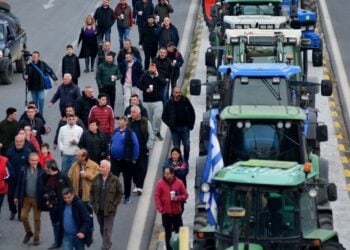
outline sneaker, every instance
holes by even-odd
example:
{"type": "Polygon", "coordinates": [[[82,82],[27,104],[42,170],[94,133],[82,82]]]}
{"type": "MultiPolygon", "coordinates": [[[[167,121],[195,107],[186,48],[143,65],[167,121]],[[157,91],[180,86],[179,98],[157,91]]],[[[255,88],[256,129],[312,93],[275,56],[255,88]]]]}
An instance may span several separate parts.
{"type": "Polygon", "coordinates": [[[11,213],[10,217],[9,218],[10,220],[14,220],[16,213],[11,213]]]}
{"type": "Polygon", "coordinates": [[[124,199],[124,204],[130,204],[131,200],[130,201],[130,197],[124,199]]]}
{"type": "Polygon", "coordinates": [[[32,232],[28,232],[28,234],[27,232],[23,241],[24,244],[28,243],[28,242],[33,235],[33,233],[32,232]]]}
{"type": "Polygon", "coordinates": [[[94,68],[91,68],[91,72],[94,72],[94,68]]]}
{"type": "Polygon", "coordinates": [[[137,193],[140,197],[142,195],[143,189],[139,188],[137,188],[137,193]]]}
{"type": "Polygon", "coordinates": [[[87,73],[89,72],[89,69],[86,69],[82,72],[87,73]]]}
{"type": "Polygon", "coordinates": [[[60,248],[59,244],[55,242],[56,243],[54,243],[48,248],[49,250],[52,249],[59,249],[60,248]]]}
{"type": "Polygon", "coordinates": [[[33,245],[35,245],[35,246],[40,244],[40,240],[38,239],[34,239],[33,245]]]}
{"type": "Polygon", "coordinates": [[[132,191],[133,193],[137,193],[138,192],[138,188],[136,186],[132,191]]]}
{"type": "Polygon", "coordinates": [[[155,134],[156,138],[157,138],[161,141],[163,141],[163,137],[161,136],[160,132],[159,132],[155,134]]]}

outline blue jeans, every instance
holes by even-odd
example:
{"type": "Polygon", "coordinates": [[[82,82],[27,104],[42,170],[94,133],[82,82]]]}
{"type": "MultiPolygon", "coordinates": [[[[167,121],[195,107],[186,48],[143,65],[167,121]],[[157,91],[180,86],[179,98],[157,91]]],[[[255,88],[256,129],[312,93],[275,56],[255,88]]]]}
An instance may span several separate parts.
{"type": "Polygon", "coordinates": [[[37,107],[38,108],[40,113],[43,114],[44,108],[44,99],[45,95],[44,94],[44,90],[31,90],[32,99],[35,103],[37,107]]]}
{"type": "Polygon", "coordinates": [[[129,39],[130,29],[130,27],[123,27],[117,26],[118,33],[119,35],[120,49],[124,48],[123,47],[123,44],[124,40],[129,39]]]}
{"type": "Polygon", "coordinates": [[[83,240],[78,238],[75,234],[69,234],[65,232],[64,231],[63,242],[63,250],[74,250],[72,249],[79,250],[84,250],[85,248],[84,244],[85,245],[83,240]]]}
{"type": "Polygon", "coordinates": [[[65,174],[69,174],[68,173],[72,165],[76,160],[76,159],[75,155],[66,155],[62,154],[62,170],[65,174]]]}
{"type": "Polygon", "coordinates": [[[169,84],[170,86],[169,82],[170,83],[167,79],[166,82],[166,83],[163,88],[163,97],[162,99],[164,106],[169,99],[169,84]]]}
{"type": "Polygon", "coordinates": [[[56,244],[61,245],[61,242],[59,242],[59,237],[60,219],[60,210],[58,206],[55,207],[51,208],[50,207],[49,212],[50,218],[53,229],[55,243],[58,243],[56,244]]]}
{"type": "Polygon", "coordinates": [[[176,127],[176,128],[171,130],[172,141],[175,148],[180,148],[180,143],[181,141],[184,147],[184,160],[187,161],[189,160],[190,144],[190,139],[189,141],[190,135],[190,131],[188,127],[176,127]]]}
{"type": "Polygon", "coordinates": [[[98,36],[98,42],[101,43],[103,42],[103,38],[105,38],[104,42],[105,41],[109,41],[110,43],[111,39],[111,28],[106,29],[102,34],[101,32],[98,36]]]}

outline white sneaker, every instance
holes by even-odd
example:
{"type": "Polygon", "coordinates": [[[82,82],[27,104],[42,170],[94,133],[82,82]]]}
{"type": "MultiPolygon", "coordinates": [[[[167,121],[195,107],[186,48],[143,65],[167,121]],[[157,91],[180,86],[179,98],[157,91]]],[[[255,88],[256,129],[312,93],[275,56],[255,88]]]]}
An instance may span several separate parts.
{"type": "Polygon", "coordinates": [[[139,196],[141,196],[143,191],[143,189],[139,188],[137,188],[137,192],[139,196]]]}
{"type": "Polygon", "coordinates": [[[138,191],[138,189],[139,188],[135,187],[132,192],[135,193],[139,192],[138,191]]]}

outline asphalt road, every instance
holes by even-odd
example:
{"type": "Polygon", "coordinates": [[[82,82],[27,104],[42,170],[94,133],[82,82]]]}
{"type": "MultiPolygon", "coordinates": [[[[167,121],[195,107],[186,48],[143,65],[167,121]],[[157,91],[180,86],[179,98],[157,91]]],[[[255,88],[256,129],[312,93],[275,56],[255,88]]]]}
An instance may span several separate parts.
{"type": "MultiPolygon", "coordinates": [[[[61,66],[61,60],[65,53],[65,48],[67,44],[76,44],[81,27],[87,15],[93,13],[95,9],[102,2],[95,0],[76,0],[72,1],[64,0],[33,0],[29,1],[15,0],[9,0],[12,10],[20,19],[25,30],[26,30],[28,42],[27,46],[30,51],[38,50],[41,54],[41,59],[48,63],[54,70],[60,79],[61,74],[60,70],[61,66]]],[[[7,203],[5,200],[2,210],[0,221],[0,231],[2,235],[0,239],[0,249],[45,249],[50,246],[53,241],[52,229],[49,218],[47,213],[42,213],[41,245],[37,247],[30,245],[23,245],[22,241],[24,234],[22,223],[15,221],[8,221],[9,215],[7,203]]],[[[113,238],[113,249],[126,249],[129,239],[132,240],[131,227],[133,223],[136,208],[140,209],[137,205],[139,197],[134,196],[130,205],[119,205],[114,227],[113,238]]],[[[25,91],[25,86],[21,74],[15,74],[14,81],[11,85],[4,86],[0,86],[0,117],[5,118],[5,111],[7,107],[12,106],[17,108],[19,116],[24,111],[25,91]]],[[[177,0],[174,4],[175,13],[172,16],[173,23],[178,27],[180,38],[185,28],[186,17],[191,1],[183,0],[177,0]]],[[[51,109],[45,107],[44,115],[48,126],[55,130],[59,119],[58,102],[51,109]]],[[[79,83],[81,89],[88,84],[95,88],[95,96],[97,96],[97,89],[93,73],[82,73],[79,83]]],[[[121,89],[118,83],[119,89],[117,92],[116,115],[122,114],[123,110],[123,106],[121,96],[121,89]]],[[[112,33],[112,50],[117,51],[118,37],[116,33],[116,28],[114,25],[112,33]]],[[[98,249],[101,244],[101,240],[100,235],[96,232],[94,236],[95,242],[91,249],[98,249]]],[[[133,26],[131,36],[134,46],[138,41],[137,26],[133,26]]],[[[45,94],[46,95],[45,106],[56,90],[56,86],[45,94]]],[[[43,141],[48,142],[51,146],[54,138],[52,133],[47,136],[44,136],[43,141]]],[[[152,229],[152,224],[148,224],[144,234],[149,234],[152,229]]],[[[60,162],[59,152],[54,150],[54,157],[60,162]]],[[[113,0],[110,5],[113,9],[119,1],[113,0]]],[[[84,70],[84,62],[80,61],[81,67],[84,70]]],[[[80,48],[77,48],[74,53],[79,54],[80,48]]],[[[146,244],[141,249],[147,249],[146,244]]],[[[30,95],[28,97],[30,101],[30,95]]]]}

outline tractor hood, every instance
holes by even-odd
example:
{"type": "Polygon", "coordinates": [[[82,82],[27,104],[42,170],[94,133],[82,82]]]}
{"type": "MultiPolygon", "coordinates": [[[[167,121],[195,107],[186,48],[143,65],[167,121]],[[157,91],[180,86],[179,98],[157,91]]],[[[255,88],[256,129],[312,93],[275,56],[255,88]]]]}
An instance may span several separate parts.
{"type": "Polygon", "coordinates": [[[221,182],[225,182],[255,185],[290,186],[296,186],[304,182],[305,182],[305,174],[303,170],[303,165],[301,165],[296,162],[266,160],[265,160],[250,159],[252,160],[238,162],[228,167],[226,167],[219,171],[214,178],[215,181],[221,182]]]}
{"type": "Polygon", "coordinates": [[[239,16],[224,16],[223,20],[225,24],[229,27],[233,29],[236,28],[244,28],[246,29],[251,28],[272,29],[276,29],[283,28],[283,27],[287,22],[288,18],[285,16],[280,16],[258,15],[241,15],[239,16]]]}
{"type": "Polygon", "coordinates": [[[288,79],[297,74],[301,73],[301,68],[298,66],[294,66],[282,63],[256,63],[252,64],[246,63],[234,63],[236,64],[222,65],[219,67],[219,71],[221,74],[225,74],[230,71],[231,79],[233,80],[238,77],[246,76],[247,77],[282,77],[288,79]]]}
{"type": "MultiPolygon", "coordinates": [[[[252,243],[249,243],[248,246],[248,250],[263,250],[263,247],[260,245],[252,243]]],[[[245,249],[245,244],[243,243],[239,243],[238,250],[245,250],[246,248],[245,249]]],[[[231,247],[230,247],[224,250],[234,250],[233,246],[231,247]]]]}

